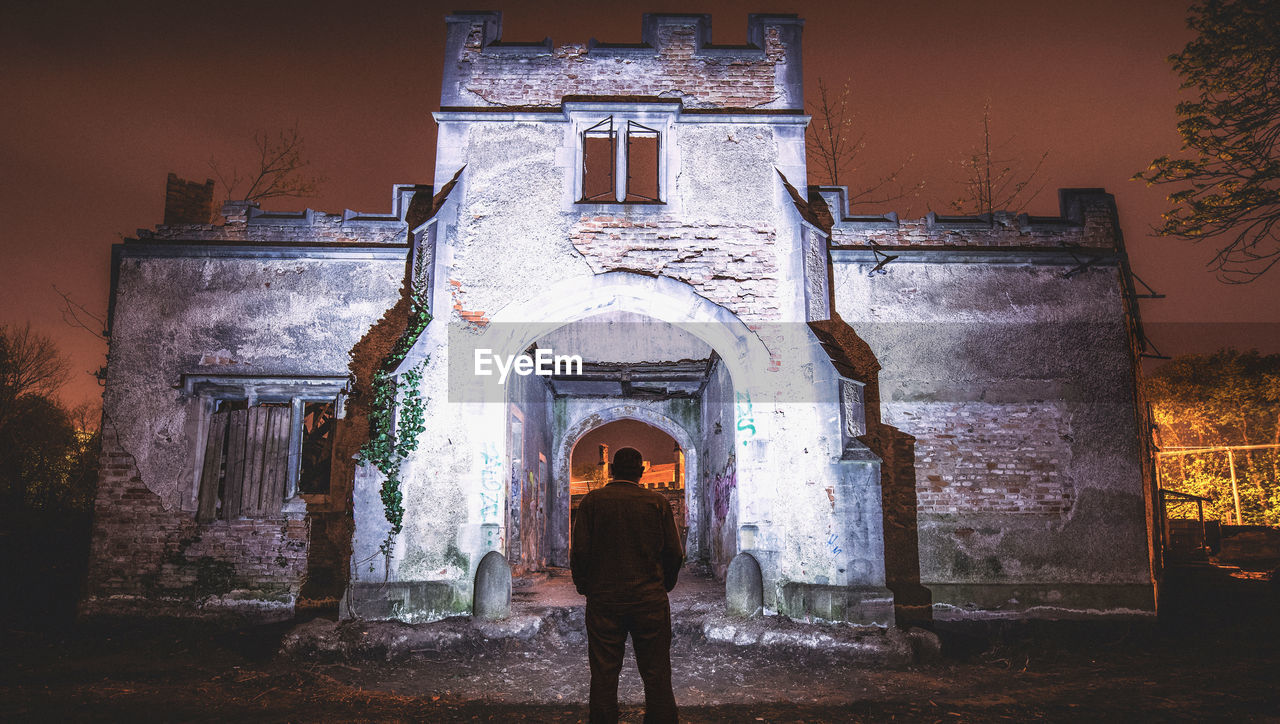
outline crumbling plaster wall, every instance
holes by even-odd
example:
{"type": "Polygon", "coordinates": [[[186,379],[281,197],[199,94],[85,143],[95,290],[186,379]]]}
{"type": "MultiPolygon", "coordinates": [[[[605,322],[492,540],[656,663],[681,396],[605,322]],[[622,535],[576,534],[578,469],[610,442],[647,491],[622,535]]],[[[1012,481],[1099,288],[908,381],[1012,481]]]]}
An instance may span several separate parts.
{"type": "Polygon", "coordinates": [[[524,377],[517,375],[507,381],[507,391],[513,425],[519,414],[521,449],[508,451],[510,458],[519,462],[509,472],[507,480],[507,546],[510,562],[521,572],[542,569],[548,556],[547,532],[550,514],[547,491],[551,486],[551,457],[553,453],[553,394],[545,378],[536,375],[524,377]]]}
{"type": "Polygon", "coordinates": [[[566,277],[620,270],[667,276],[689,283],[704,296],[749,320],[795,319],[802,314],[802,290],[787,283],[801,272],[797,263],[798,227],[777,175],[777,168],[803,169],[803,127],[792,123],[732,123],[683,121],[674,124],[671,152],[665,157],[674,183],[662,205],[577,204],[573,188],[578,138],[561,116],[515,121],[441,120],[441,163],[436,176],[450,175],[464,164],[456,226],[451,228],[439,253],[445,273],[447,298],[436,297],[466,322],[482,322],[512,300],[520,300],[566,277]]]}
{"type": "Polygon", "coordinates": [[[127,256],[120,262],[104,408],[120,445],[134,457],[144,483],[169,507],[190,505],[194,443],[188,427],[196,405],[177,391],[183,374],[246,376],[346,376],[350,349],[398,297],[403,276],[403,260],[281,258],[143,258],[127,256]]]}
{"type": "Polygon", "coordinates": [[[735,405],[733,381],[723,362],[717,361],[700,400],[702,423],[701,431],[703,460],[700,476],[702,491],[700,498],[703,510],[702,521],[706,528],[708,562],[718,579],[724,577],[729,563],[738,552],[738,484],[735,405]]]}
{"type": "Polygon", "coordinates": [[[350,349],[398,298],[404,269],[403,251],[311,258],[304,252],[265,255],[165,242],[121,244],[114,293],[111,346],[104,398],[104,465],[99,485],[87,610],[101,610],[111,596],[193,599],[238,591],[241,597],[273,600],[287,608],[306,568],[308,525],[301,515],[196,524],[193,482],[200,404],[180,392],[183,374],[242,376],[346,376],[350,349]]]}
{"type": "Polygon", "coordinates": [[[837,262],[834,271],[836,309],[871,348],[882,368],[878,378],[882,421],[914,438],[921,581],[933,591],[936,616],[966,615],[968,609],[1033,609],[1150,610],[1152,602],[1131,365],[1118,267],[1113,264],[1095,266],[1066,279],[1072,264],[927,262],[917,258],[890,263],[885,274],[868,275],[872,262],[837,262]]]}
{"type": "Polygon", "coordinates": [[[569,231],[574,246],[595,272],[622,269],[671,277],[685,282],[745,320],[780,320],[795,314],[797,301],[790,285],[795,248],[791,215],[782,202],[776,167],[802,153],[802,130],[786,125],[681,122],[676,127],[679,169],[668,207],[638,207],[600,206],[594,214],[582,214],[569,231]]]}

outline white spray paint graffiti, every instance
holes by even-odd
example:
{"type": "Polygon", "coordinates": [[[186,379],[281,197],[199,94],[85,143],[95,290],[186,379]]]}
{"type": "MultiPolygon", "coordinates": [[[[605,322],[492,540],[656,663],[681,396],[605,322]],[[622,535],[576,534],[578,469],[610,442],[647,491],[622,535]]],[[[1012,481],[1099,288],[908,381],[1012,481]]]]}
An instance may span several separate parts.
{"type": "Polygon", "coordinates": [[[483,535],[482,545],[488,550],[500,550],[502,546],[500,501],[502,496],[503,484],[501,476],[501,460],[494,445],[489,443],[481,454],[482,461],[481,482],[481,507],[480,512],[483,535]]]}
{"type": "Polygon", "coordinates": [[[743,434],[743,445],[747,445],[747,438],[753,437],[757,432],[752,407],[750,392],[740,391],[735,394],[736,402],[735,406],[737,418],[736,429],[743,434]]]}

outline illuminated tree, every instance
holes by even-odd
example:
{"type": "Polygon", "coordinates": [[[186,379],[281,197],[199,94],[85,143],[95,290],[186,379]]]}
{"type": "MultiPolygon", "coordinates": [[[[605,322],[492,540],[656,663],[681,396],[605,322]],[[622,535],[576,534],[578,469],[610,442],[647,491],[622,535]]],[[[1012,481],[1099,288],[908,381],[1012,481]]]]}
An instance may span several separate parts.
{"type": "MultiPolygon", "coordinates": [[[[1145,379],[1148,398],[1151,402],[1162,449],[1280,444],[1280,356],[1226,349],[1210,355],[1179,356],[1145,379]]],[[[1234,505],[1228,456],[1223,452],[1163,457],[1160,464],[1161,486],[1210,498],[1205,515],[1234,522],[1234,505]]],[[[1243,523],[1274,525],[1280,522],[1280,449],[1242,450],[1234,454],[1243,523]]]]}
{"type": "Polygon", "coordinates": [[[1133,176],[1150,184],[1175,184],[1185,186],[1167,196],[1172,206],[1155,230],[1160,234],[1194,241],[1215,240],[1219,247],[1209,266],[1218,272],[1219,279],[1229,283],[1245,283],[1256,279],[1280,261],[1280,159],[1277,155],[1277,142],[1280,138],[1280,3],[1276,0],[1210,0],[1192,6],[1187,24],[1199,35],[1168,60],[1182,79],[1183,89],[1196,89],[1196,97],[1176,105],[1182,154],[1156,158],[1148,169],[1133,176]]]}

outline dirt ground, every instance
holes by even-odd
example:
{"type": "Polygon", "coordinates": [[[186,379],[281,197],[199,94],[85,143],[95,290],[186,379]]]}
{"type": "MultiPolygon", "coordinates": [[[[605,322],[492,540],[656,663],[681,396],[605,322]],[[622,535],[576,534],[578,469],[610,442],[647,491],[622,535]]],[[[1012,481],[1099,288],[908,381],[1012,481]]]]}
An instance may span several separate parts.
{"type": "MultiPolygon", "coordinates": [[[[677,699],[685,722],[777,722],[1058,720],[1062,721],[1163,720],[1280,720],[1280,587],[1260,578],[1236,578],[1210,585],[1188,581],[1167,585],[1160,619],[1143,622],[1009,622],[977,625],[933,624],[944,645],[940,661],[894,670],[867,668],[836,653],[744,647],[709,642],[693,633],[678,636],[673,655],[677,699]]],[[[236,629],[186,622],[95,621],[63,626],[9,625],[4,632],[0,657],[0,721],[112,720],[155,721],[586,721],[587,676],[584,641],[565,639],[555,646],[512,639],[445,653],[425,651],[401,661],[292,659],[277,653],[292,623],[236,629]]],[[[642,689],[629,653],[621,690],[625,721],[641,720],[642,689]]]]}

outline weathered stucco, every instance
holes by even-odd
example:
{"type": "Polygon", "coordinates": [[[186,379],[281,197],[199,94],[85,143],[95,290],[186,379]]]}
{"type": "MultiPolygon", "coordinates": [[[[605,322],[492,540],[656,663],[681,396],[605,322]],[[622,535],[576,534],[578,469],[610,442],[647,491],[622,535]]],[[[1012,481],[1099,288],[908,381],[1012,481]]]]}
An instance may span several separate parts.
{"type": "Polygon", "coordinates": [[[169,226],[116,246],[111,320],[111,343],[104,394],[104,463],[100,480],[86,611],[165,610],[195,605],[212,613],[263,612],[287,616],[311,566],[326,595],[345,578],[331,569],[346,564],[341,537],[350,535],[343,513],[352,486],[342,485],[300,507],[286,508],[265,518],[197,523],[194,519],[198,494],[195,482],[207,406],[188,386],[188,379],[346,379],[353,350],[398,298],[404,275],[404,224],[393,218],[354,225],[310,212],[290,218],[287,227],[243,219],[221,225],[169,226]],[[339,235],[347,246],[320,248],[339,235]],[[305,234],[309,221],[316,223],[311,238],[305,234]]]}
{"type": "Polygon", "coordinates": [[[194,401],[177,392],[184,374],[247,376],[346,376],[352,347],[397,299],[405,268],[402,260],[283,259],[131,257],[127,248],[120,264],[104,405],[108,422],[121,447],[132,454],[144,484],[162,498],[166,507],[187,506],[192,480],[190,418],[194,401]]]}
{"type": "Polygon", "coordinates": [[[499,15],[473,12],[450,17],[433,188],[396,186],[392,215],[275,214],[231,203],[223,223],[205,223],[204,187],[173,178],[174,221],[118,248],[105,409],[108,445],[99,497],[91,596],[195,595],[216,578],[221,589],[288,608],[303,572],[320,556],[348,585],[343,616],[427,620],[472,610],[478,564],[496,551],[517,575],[568,562],[569,454],[583,434],[614,419],[635,419],[667,431],[687,452],[688,555],[719,575],[742,552],[759,563],[765,609],[794,616],[888,626],[898,617],[1016,616],[1148,612],[1153,606],[1132,348],[1124,253],[1112,198],[1098,189],[1063,190],[1060,217],[850,217],[843,188],[807,188],[798,18],[752,15],[748,46],[713,46],[705,16],[646,16],[642,46],[553,46],[501,43],[499,15]],[[180,391],[193,375],[350,379],[349,418],[337,427],[333,494],[267,519],[197,522],[194,478],[207,406],[180,391]],[[394,372],[423,371],[413,395],[425,405],[425,427],[400,471],[404,530],[391,537],[378,471],[350,460],[369,432],[370,381],[408,323],[417,283],[435,316],[394,372]],[[614,196],[586,191],[585,132],[607,126],[628,135],[636,123],[655,136],[657,200],[626,196],[625,137],[615,136],[614,196]],[[508,358],[535,348],[586,356],[593,379],[515,377],[503,384],[474,372],[476,350],[508,358]],[[596,330],[603,321],[628,325],[621,343],[596,330]],[[129,584],[130,570],[147,572],[149,587],[129,584]]]}
{"type": "Polygon", "coordinates": [[[837,263],[834,271],[837,309],[873,352],[881,368],[878,379],[882,420],[913,439],[920,581],[932,590],[938,616],[964,615],[965,606],[996,610],[1083,607],[1099,610],[1149,609],[1152,601],[1132,375],[1118,267],[1097,266],[1066,278],[1071,262],[983,264],[917,260],[891,263],[886,274],[868,275],[869,262],[837,263]],[[1028,583],[1046,587],[1042,594],[1029,591],[1028,583]]]}

